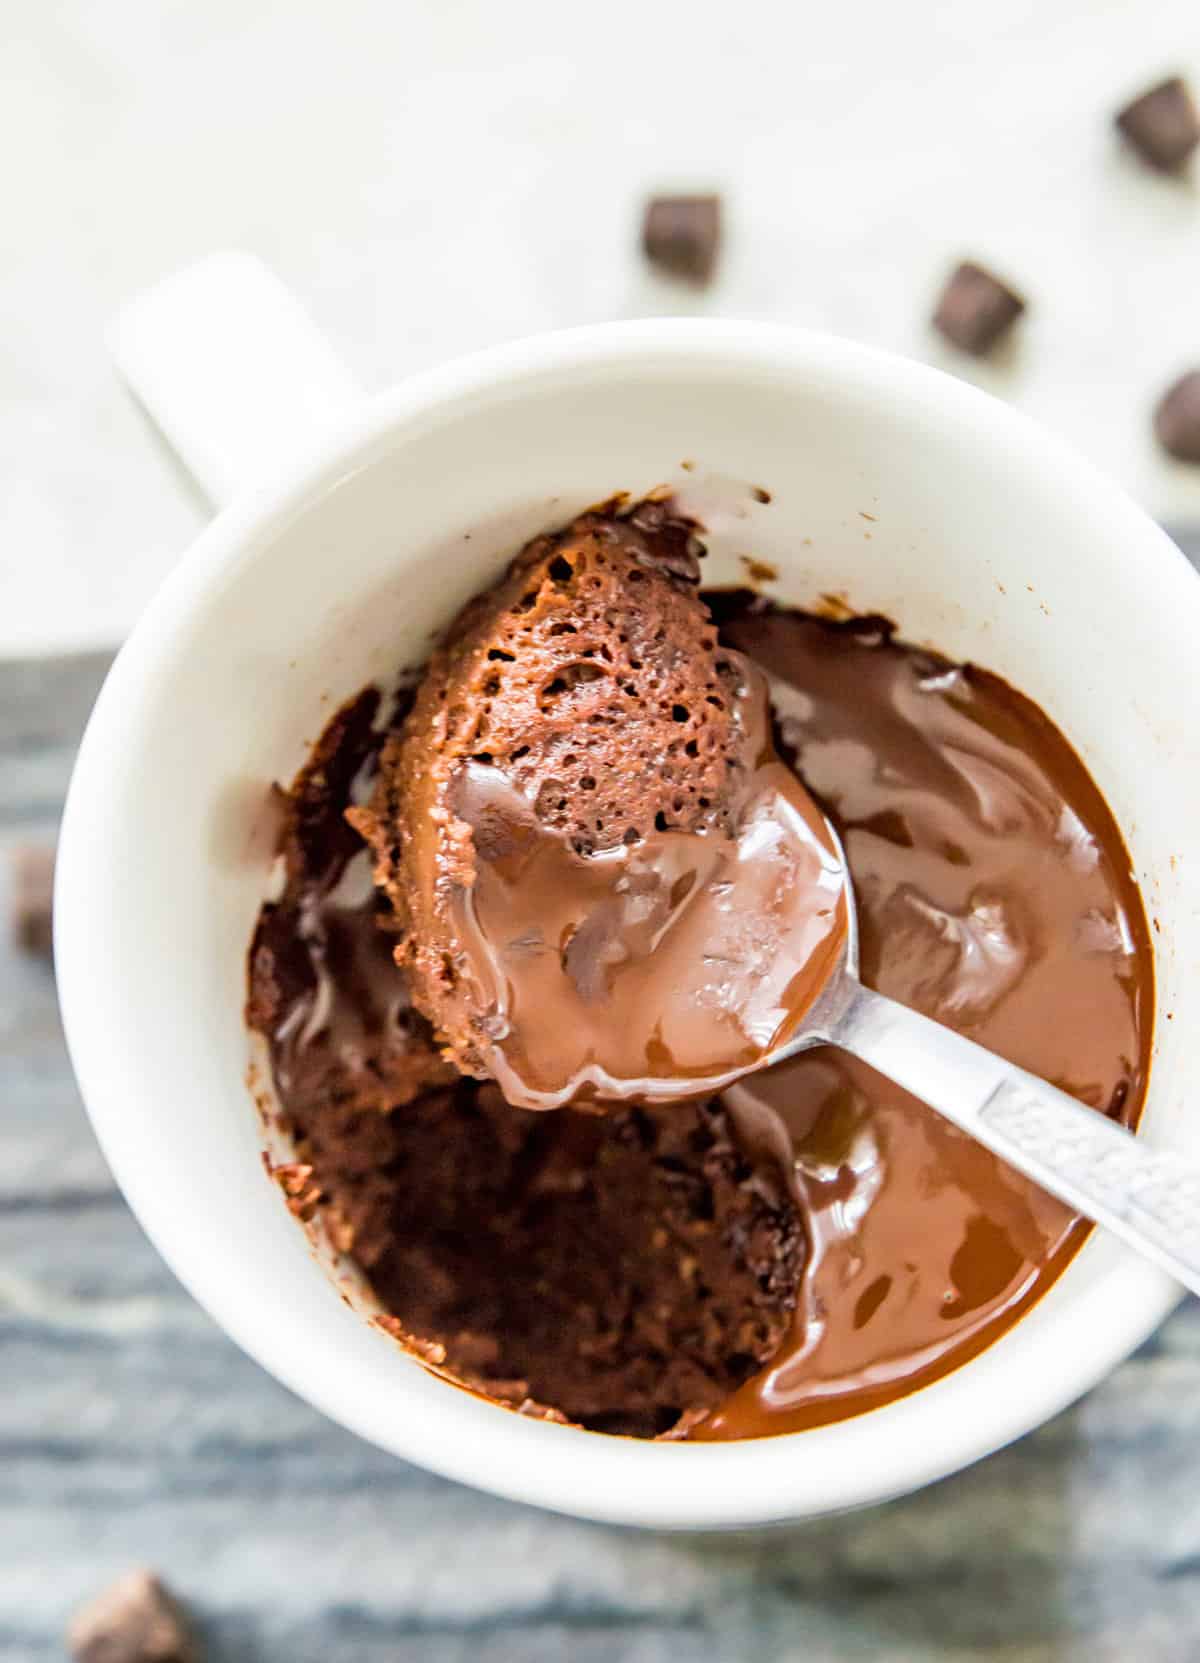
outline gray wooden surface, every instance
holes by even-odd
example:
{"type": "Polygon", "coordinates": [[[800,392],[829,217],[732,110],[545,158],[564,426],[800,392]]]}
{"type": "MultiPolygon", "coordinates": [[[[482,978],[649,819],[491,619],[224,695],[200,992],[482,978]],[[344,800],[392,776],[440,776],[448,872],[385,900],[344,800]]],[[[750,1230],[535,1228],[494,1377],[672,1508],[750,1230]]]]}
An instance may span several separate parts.
{"type": "MultiPolygon", "coordinates": [[[[1190,1301],[1146,1348],[1078,1407],[1008,1451],[914,1498],[848,1518],[772,1534],[700,1539],[657,1537],[574,1523],[492,1500],[389,1459],[317,1417],[242,1356],[176,1284],[144,1239],[114,1187],[89,1131],[63,1049],[50,968],[20,958],[0,945],[0,1657],[34,1663],[63,1657],[61,1634],[69,1610],[134,1562],[157,1565],[197,1613],[217,1663],[566,1663],[672,1663],[1004,1660],[1169,1663],[1200,1658],[1200,1306],[1190,1301]]],[[[107,661],[94,657],[0,668],[0,846],[54,832],[75,743],[107,661]]]]}

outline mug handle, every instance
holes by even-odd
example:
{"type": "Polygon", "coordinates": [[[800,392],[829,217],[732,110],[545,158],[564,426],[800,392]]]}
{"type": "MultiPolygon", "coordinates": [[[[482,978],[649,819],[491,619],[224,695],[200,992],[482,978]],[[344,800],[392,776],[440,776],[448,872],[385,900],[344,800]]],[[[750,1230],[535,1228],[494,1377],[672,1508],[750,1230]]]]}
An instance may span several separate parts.
{"type": "Polygon", "coordinates": [[[136,296],[122,308],[107,332],[107,344],[123,379],[217,509],[337,426],[365,396],[355,379],[291,293],[259,258],[243,252],[221,252],[204,257],[136,296]]]}

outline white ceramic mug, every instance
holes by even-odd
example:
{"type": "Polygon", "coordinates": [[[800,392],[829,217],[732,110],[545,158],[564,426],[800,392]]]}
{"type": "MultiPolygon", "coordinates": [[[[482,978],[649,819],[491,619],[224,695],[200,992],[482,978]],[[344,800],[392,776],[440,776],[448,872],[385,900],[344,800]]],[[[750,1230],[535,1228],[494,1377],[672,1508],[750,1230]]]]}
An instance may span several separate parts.
{"type": "Polygon", "coordinates": [[[711,1528],[797,1519],[906,1493],[995,1449],[1063,1408],[1147,1337],[1176,1299],[1172,1284],[1098,1232],[1033,1311],[983,1354],[940,1382],[864,1416],[812,1431],[746,1443],[653,1445],[527,1420],[437,1380],[344,1304],[260,1164],[261,1129],[246,1087],[245,957],[270,858],[261,813],[267,782],[289,779],[338,701],[425,658],[433,634],[528,536],[615,492],[674,482],[709,495],[709,581],[737,580],[743,553],[773,565],[780,597],[802,605],[831,590],[898,620],[904,635],[996,670],[1040,704],[1068,734],[1117,814],[1155,927],[1158,1013],[1145,1138],[1200,1154],[1200,1118],[1188,1100],[1200,1072],[1200,583],[1172,544],[1123,494],[1058,442],[999,403],[940,373],[836,339],[763,325],[677,320],[599,326],[520,341],[421,375],[377,398],[361,399],[251,261],[227,256],[192,272],[135,309],[116,337],[127,373],[216,497],[232,496],[147,610],[109,676],[83,742],[62,831],[56,904],[56,962],[70,1049],[101,1144],[138,1218],[183,1282],[240,1344],[286,1384],[346,1426],[400,1456],[509,1497],[591,1518],[657,1527],[711,1528]],[[308,450],[255,480],[264,458],[305,438],[308,450]],[[772,502],[752,505],[730,480],[766,486],[772,502]]]}

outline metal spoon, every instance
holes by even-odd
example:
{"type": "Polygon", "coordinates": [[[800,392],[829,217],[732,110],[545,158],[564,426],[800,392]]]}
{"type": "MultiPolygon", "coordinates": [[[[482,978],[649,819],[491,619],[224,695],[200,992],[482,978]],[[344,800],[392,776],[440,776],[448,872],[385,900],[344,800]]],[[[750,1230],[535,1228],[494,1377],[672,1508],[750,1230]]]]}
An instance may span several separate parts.
{"type": "Polygon", "coordinates": [[[864,986],[860,980],[857,911],[848,865],[835,827],[828,827],[845,871],[847,930],[842,957],[793,1037],[763,1060],[770,1066],[816,1046],[829,1043],[852,1054],[907,1090],[1052,1194],[1112,1232],[1194,1292],[1200,1293],[1200,1168],[1170,1151],[1156,1152],[1124,1128],[1060,1090],[935,1021],[864,986]]]}

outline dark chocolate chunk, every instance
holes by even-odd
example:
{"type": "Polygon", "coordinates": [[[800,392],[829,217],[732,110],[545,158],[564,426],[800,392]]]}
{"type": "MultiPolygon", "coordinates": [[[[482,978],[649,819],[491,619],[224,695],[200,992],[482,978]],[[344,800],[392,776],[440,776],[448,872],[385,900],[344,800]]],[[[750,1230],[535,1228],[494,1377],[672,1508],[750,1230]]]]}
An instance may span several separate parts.
{"type": "Polygon", "coordinates": [[[720,242],[720,197],[714,194],[653,198],[646,204],[643,226],[643,249],[651,263],[672,274],[700,283],[707,283],[713,275],[720,242]]]}
{"type": "Polygon", "coordinates": [[[123,1576],[74,1617],[68,1631],[68,1644],[75,1663],[199,1663],[200,1654],[180,1607],[155,1574],[145,1570],[134,1570],[123,1576]]]}
{"type": "Polygon", "coordinates": [[[1160,443],[1169,454],[1183,461],[1200,464],[1200,370],[1194,370],[1186,374],[1168,389],[1156,408],[1154,419],[1155,430],[1160,443]]]}
{"type": "Polygon", "coordinates": [[[52,905],[55,853],[51,846],[16,846],[10,856],[11,903],[10,908],[13,940],[19,949],[27,953],[48,957],[52,956],[52,905]]]}
{"type": "Polygon", "coordinates": [[[1025,300],[995,276],[974,262],[966,261],[959,264],[948,279],[933,316],[932,323],[946,339],[961,350],[978,356],[986,353],[1010,328],[1025,309],[1025,300]]]}
{"type": "Polygon", "coordinates": [[[1200,113],[1187,84],[1181,77],[1173,77],[1150,89],[1122,109],[1115,117],[1117,127],[1148,164],[1162,171],[1173,171],[1181,168],[1200,142],[1200,113]]]}

